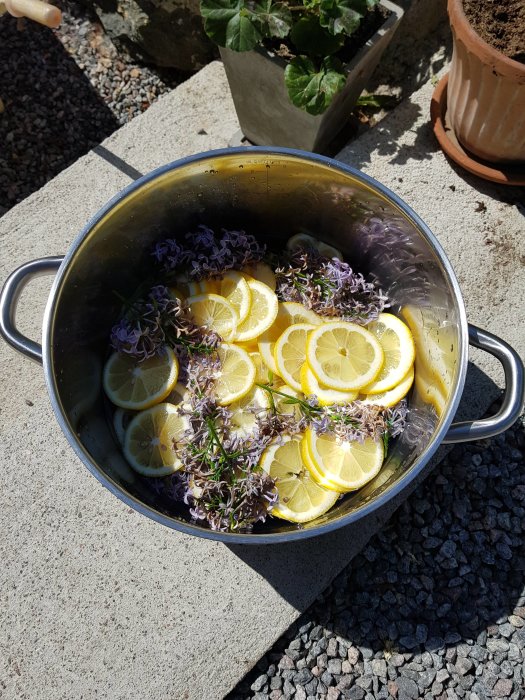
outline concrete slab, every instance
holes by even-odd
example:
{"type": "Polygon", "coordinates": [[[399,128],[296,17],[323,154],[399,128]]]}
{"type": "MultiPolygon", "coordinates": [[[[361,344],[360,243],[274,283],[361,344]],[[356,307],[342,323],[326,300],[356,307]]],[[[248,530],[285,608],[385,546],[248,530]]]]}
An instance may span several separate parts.
{"type": "MultiPolygon", "coordinates": [[[[357,526],[314,541],[271,548],[229,547],[176,534],[141,517],[105,491],[75,457],[53,418],[40,369],[1,345],[0,354],[3,381],[0,387],[0,461],[3,477],[0,517],[0,594],[3,614],[0,623],[0,697],[8,699],[90,698],[212,699],[224,695],[389,517],[399,502],[357,526]]],[[[519,268],[521,215],[516,206],[493,198],[496,189],[459,178],[435,147],[426,125],[431,86],[425,86],[380,126],[341,154],[341,158],[372,174],[399,193],[424,217],[442,240],[458,272],[471,319],[499,333],[523,351],[523,331],[519,329],[519,289],[523,289],[523,268],[519,268]],[[487,209],[477,213],[476,201],[483,201],[487,209]]],[[[221,65],[215,62],[104,142],[97,152],[89,154],[0,219],[0,280],[21,263],[34,257],[63,253],[88,218],[135,175],[184,155],[225,145],[238,126],[221,65]]],[[[20,309],[20,327],[37,338],[49,282],[37,280],[23,297],[20,309]]],[[[475,411],[484,411],[502,383],[498,373],[494,384],[484,374],[494,369],[483,355],[472,375],[478,382],[467,396],[475,411]]]]}

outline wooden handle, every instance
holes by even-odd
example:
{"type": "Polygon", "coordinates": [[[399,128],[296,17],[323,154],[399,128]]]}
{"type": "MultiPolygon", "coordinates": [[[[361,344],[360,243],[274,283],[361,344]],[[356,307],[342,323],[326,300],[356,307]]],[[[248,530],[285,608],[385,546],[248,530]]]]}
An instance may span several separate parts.
{"type": "Polygon", "coordinates": [[[59,26],[62,18],[62,12],[56,7],[40,0],[4,0],[7,11],[12,15],[16,17],[26,17],[51,28],[55,28],[59,26]]]}

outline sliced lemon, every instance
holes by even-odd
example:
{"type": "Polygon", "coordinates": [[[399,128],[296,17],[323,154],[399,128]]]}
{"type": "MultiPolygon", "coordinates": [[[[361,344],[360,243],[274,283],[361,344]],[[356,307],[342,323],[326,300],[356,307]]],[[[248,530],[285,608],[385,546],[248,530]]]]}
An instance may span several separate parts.
{"type": "Polygon", "coordinates": [[[384,450],[382,440],[365,439],[362,443],[358,441],[341,441],[331,434],[319,434],[308,428],[305,433],[302,448],[304,457],[315,465],[316,472],[335,487],[345,491],[355,490],[362,487],[378,474],[381,468],[384,458],[384,450]]]}
{"type": "Polygon", "coordinates": [[[310,368],[321,383],[329,388],[347,391],[353,391],[369,384],[376,378],[382,367],[384,360],[384,355],[381,345],[374,335],[359,325],[341,321],[332,321],[324,324],[314,329],[309,336],[307,346],[307,360],[310,368]]]}
{"type": "Polygon", "coordinates": [[[324,322],[318,315],[301,304],[296,302],[285,302],[279,304],[277,317],[271,327],[259,337],[258,347],[264,362],[271,371],[275,374],[279,374],[275,361],[273,352],[274,352],[275,343],[283,332],[290,326],[295,324],[304,323],[315,325],[319,325],[324,322]]]}
{"type": "Polygon", "coordinates": [[[302,412],[299,404],[295,402],[290,403],[290,398],[295,398],[304,399],[303,393],[299,392],[287,385],[279,382],[274,388],[281,393],[276,393],[272,394],[277,413],[293,415],[296,421],[299,421],[302,417],[302,412]]]}
{"type": "Polygon", "coordinates": [[[115,433],[120,444],[123,445],[124,443],[126,430],[128,425],[134,414],[121,408],[117,408],[113,416],[113,425],[115,433]]]}
{"type": "Polygon", "coordinates": [[[218,294],[222,296],[226,296],[220,291],[220,281],[215,279],[207,279],[205,280],[201,280],[199,284],[199,289],[197,294],[207,293],[211,293],[218,294]]]}
{"type": "Polygon", "coordinates": [[[389,407],[393,406],[406,396],[412,385],[414,380],[414,366],[412,365],[402,381],[393,388],[385,392],[378,394],[373,394],[367,395],[363,393],[358,396],[358,400],[369,405],[376,405],[384,407],[389,407]]]}
{"type": "Polygon", "coordinates": [[[343,261],[343,255],[338,249],[315,238],[305,233],[300,233],[293,236],[288,240],[286,245],[288,249],[292,251],[300,248],[307,249],[312,248],[317,251],[323,256],[330,258],[335,257],[343,261]]]}
{"type": "Polygon", "coordinates": [[[271,267],[267,264],[263,262],[260,262],[243,268],[243,272],[250,278],[257,280],[267,285],[271,289],[275,292],[276,286],[276,277],[271,267]]]}
{"type": "Polygon", "coordinates": [[[419,368],[424,367],[428,375],[433,378],[434,382],[445,397],[449,396],[454,378],[458,355],[457,345],[459,341],[457,325],[445,325],[441,323],[433,309],[416,307],[412,305],[407,305],[401,309],[401,314],[406,321],[415,339],[417,360],[416,379],[419,368]]]}
{"type": "Polygon", "coordinates": [[[248,353],[259,352],[257,340],[252,340],[251,341],[243,342],[236,342],[237,345],[247,351],[248,353]]]}
{"type": "Polygon", "coordinates": [[[217,333],[226,341],[232,340],[235,335],[237,327],[237,315],[232,305],[223,297],[219,295],[211,293],[206,293],[188,297],[187,303],[192,317],[197,325],[205,327],[217,333]]]}
{"type": "Polygon", "coordinates": [[[326,475],[319,471],[311,456],[310,455],[308,446],[306,442],[306,437],[304,434],[301,444],[301,452],[304,462],[308,467],[312,476],[317,483],[324,488],[341,494],[349,492],[348,490],[338,485],[334,484],[326,475]]]}
{"type": "Polygon", "coordinates": [[[255,382],[260,383],[267,383],[269,380],[269,373],[268,369],[262,360],[261,356],[259,352],[249,352],[249,355],[253,362],[255,366],[256,371],[255,378],[255,382]]]}
{"type": "Polygon", "coordinates": [[[164,400],[172,390],[178,378],[179,366],[176,356],[170,347],[165,346],[159,354],[140,362],[131,356],[115,352],[110,357],[105,366],[103,376],[103,385],[108,398],[116,405],[127,410],[140,410],[148,408],[164,400]]]}
{"type": "Polygon", "coordinates": [[[415,366],[415,386],[423,402],[432,405],[435,410],[438,417],[441,417],[445,410],[447,401],[443,393],[443,388],[437,383],[434,375],[430,375],[426,366],[419,361],[417,356],[415,366]]]}
{"type": "Polygon", "coordinates": [[[274,358],[278,374],[285,382],[289,386],[299,391],[302,390],[300,373],[303,365],[306,359],[306,352],[308,335],[316,326],[306,323],[290,325],[279,337],[274,347],[274,358]]]}
{"type": "Polygon", "coordinates": [[[179,470],[182,464],[177,454],[178,450],[178,444],[183,438],[186,431],[190,426],[189,418],[180,414],[176,407],[168,403],[161,403],[147,410],[139,412],[131,421],[126,431],[123,449],[125,455],[131,467],[141,474],[148,476],[164,476],[179,470]]]}
{"type": "Polygon", "coordinates": [[[251,294],[251,306],[248,316],[237,326],[236,340],[240,342],[245,342],[253,340],[259,336],[271,326],[274,322],[278,312],[278,299],[274,292],[265,284],[254,279],[255,280],[248,280],[248,284],[251,294]]]}
{"type": "Polygon", "coordinates": [[[251,307],[251,291],[245,278],[240,272],[232,270],[225,273],[222,278],[218,283],[218,293],[227,299],[236,311],[238,323],[242,323],[248,315],[251,307]]]}
{"type": "Polygon", "coordinates": [[[189,296],[189,286],[190,282],[193,282],[187,273],[183,272],[180,272],[175,275],[175,288],[181,293],[183,298],[189,296]]]}
{"type": "Polygon", "coordinates": [[[249,391],[243,398],[238,401],[232,403],[228,407],[231,412],[231,429],[234,434],[245,438],[253,433],[257,422],[257,416],[261,416],[268,411],[270,404],[268,395],[266,391],[260,387],[254,386],[249,391]]]}
{"type": "Polygon", "coordinates": [[[194,297],[201,294],[205,291],[202,286],[200,282],[192,280],[188,282],[187,287],[188,293],[188,297],[194,297]]]}
{"type": "Polygon", "coordinates": [[[254,383],[256,370],[253,362],[249,355],[246,351],[234,344],[222,343],[217,350],[221,366],[216,378],[214,389],[217,400],[220,405],[227,405],[239,400],[249,392],[254,383]]]}
{"type": "Polygon", "coordinates": [[[408,326],[391,313],[381,313],[377,319],[368,324],[367,329],[377,338],[384,352],[384,363],[380,372],[373,382],[362,389],[362,393],[369,394],[379,394],[390,390],[403,380],[413,363],[415,356],[415,345],[408,326]]]}
{"type": "Polygon", "coordinates": [[[307,396],[313,395],[317,397],[320,405],[325,406],[336,404],[344,404],[355,400],[358,395],[358,391],[340,391],[323,386],[309,367],[306,361],[302,367],[300,373],[301,386],[303,393],[307,396]]]}
{"type": "Polygon", "coordinates": [[[170,403],[175,406],[189,407],[189,401],[190,393],[186,385],[180,382],[177,382],[170,393],[165,399],[167,403],[170,403]]]}
{"type": "Polygon", "coordinates": [[[304,461],[301,452],[301,437],[282,436],[268,446],[261,457],[260,466],[275,480],[278,497],[278,501],[271,511],[271,515],[296,523],[302,523],[311,521],[327,512],[337,502],[338,494],[327,490],[317,484],[304,461]]]}

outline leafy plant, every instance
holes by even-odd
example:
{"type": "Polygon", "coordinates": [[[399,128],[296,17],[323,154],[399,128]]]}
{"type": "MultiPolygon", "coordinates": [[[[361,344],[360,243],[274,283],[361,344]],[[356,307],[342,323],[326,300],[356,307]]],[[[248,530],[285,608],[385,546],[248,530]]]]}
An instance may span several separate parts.
{"type": "Polygon", "coordinates": [[[346,40],[357,30],[366,14],[374,9],[380,0],[303,0],[299,5],[292,4],[293,0],[278,1],[270,0],[201,0],[201,12],[206,33],[218,45],[238,52],[251,50],[260,45],[266,45],[273,40],[282,40],[292,57],[286,68],[284,78],[290,99],[294,105],[314,115],[323,113],[342,89],[346,81],[343,63],[335,54],[342,49],[346,40]]]}

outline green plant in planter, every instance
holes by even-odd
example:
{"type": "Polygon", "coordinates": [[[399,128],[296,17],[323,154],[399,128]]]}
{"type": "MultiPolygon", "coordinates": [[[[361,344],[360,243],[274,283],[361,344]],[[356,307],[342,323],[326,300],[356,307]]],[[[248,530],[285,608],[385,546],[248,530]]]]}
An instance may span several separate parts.
{"type": "Polygon", "coordinates": [[[220,46],[239,52],[252,50],[258,45],[267,46],[270,40],[282,40],[292,58],[287,64],[284,77],[289,96],[294,105],[314,115],[323,113],[346,82],[343,62],[338,55],[347,40],[358,28],[363,18],[377,6],[379,0],[302,0],[302,4],[295,5],[289,2],[275,2],[271,0],[201,0],[201,13],[203,17],[205,30],[209,37],[220,46]]]}

